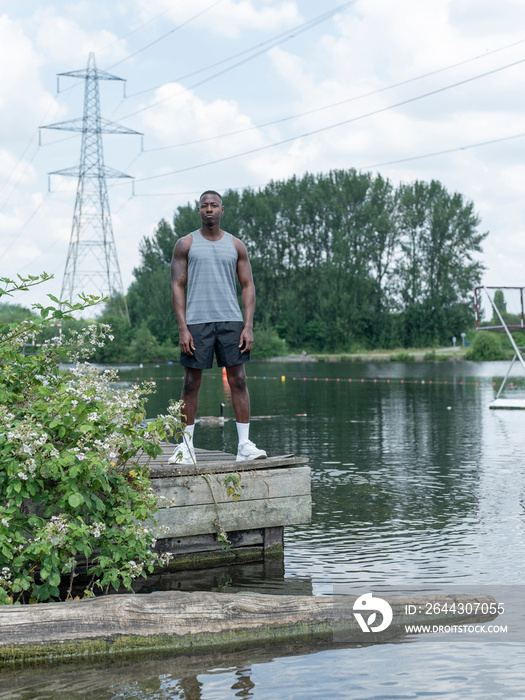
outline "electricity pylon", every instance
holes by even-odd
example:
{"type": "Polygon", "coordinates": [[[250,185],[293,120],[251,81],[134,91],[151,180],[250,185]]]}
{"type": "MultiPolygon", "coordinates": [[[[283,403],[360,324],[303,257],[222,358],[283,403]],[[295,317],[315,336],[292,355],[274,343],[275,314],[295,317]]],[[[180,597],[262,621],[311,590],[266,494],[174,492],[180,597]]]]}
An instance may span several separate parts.
{"type": "Polygon", "coordinates": [[[85,79],[84,117],[44,126],[40,128],[82,132],[80,165],[48,173],[54,175],[78,177],[77,189],[71,233],[60,298],[73,302],[75,295],[81,292],[109,297],[111,307],[114,313],[129,319],[123,284],[115,244],[106,182],[106,178],[129,178],[129,176],[104,164],[102,134],[128,134],[141,135],[141,133],[102,118],[100,114],[99,80],[124,80],[118,77],[97,69],[94,53],[89,53],[87,69],[61,73],[57,75],[85,79]]]}

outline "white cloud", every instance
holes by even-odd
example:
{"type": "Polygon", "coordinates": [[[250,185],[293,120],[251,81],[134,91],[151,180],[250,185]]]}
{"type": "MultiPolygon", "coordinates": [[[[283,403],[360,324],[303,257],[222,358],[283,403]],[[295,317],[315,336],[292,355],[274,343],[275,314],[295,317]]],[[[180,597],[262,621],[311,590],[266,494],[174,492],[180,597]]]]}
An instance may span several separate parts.
{"type": "MultiPolygon", "coordinates": [[[[161,87],[152,98],[152,102],[160,102],[159,106],[143,113],[144,130],[150,135],[157,138],[161,145],[165,146],[204,139],[215,139],[196,144],[191,150],[192,158],[197,152],[201,158],[211,160],[236,152],[258,147],[264,143],[262,136],[258,130],[252,130],[253,125],[249,117],[241,113],[234,100],[217,99],[208,102],[178,84],[172,83],[161,87]],[[215,138],[237,131],[241,132],[233,137],[215,138]]],[[[187,160],[188,148],[177,148],[165,152],[171,160],[183,161],[187,160]]]]}
{"type": "Polygon", "coordinates": [[[449,3],[449,17],[451,24],[458,27],[464,35],[482,37],[486,39],[487,35],[516,33],[521,35],[521,29],[525,21],[525,7],[522,0],[500,0],[496,3],[491,0],[456,0],[449,3]]]}
{"type": "Polygon", "coordinates": [[[6,150],[0,150],[0,180],[4,183],[10,179],[19,186],[30,184],[35,182],[36,178],[36,173],[34,167],[26,161],[22,160],[16,160],[13,154],[6,150]]]}
{"type": "Polygon", "coordinates": [[[0,18],[0,43],[3,55],[9,59],[0,62],[0,116],[4,138],[9,134],[9,142],[12,146],[22,139],[29,128],[33,128],[38,115],[45,113],[49,114],[58,112],[55,100],[42,86],[39,73],[42,59],[35,50],[31,41],[18,24],[3,14],[0,18]]]}
{"type": "Polygon", "coordinates": [[[42,52],[48,62],[52,62],[63,66],[63,71],[76,70],[85,67],[89,53],[95,52],[98,67],[121,60],[128,55],[124,41],[119,41],[115,34],[105,29],[98,29],[90,33],[82,28],[75,19],[67,16],[57,15],[53,8],[39,8],[35,13],[32,20],[36,29],[35,36],[36,48],[42,52]]]}
{"type": "Polygon", "coordinates": [[[216,34],[230,38],[237,38],[244,30],[253,29],[260,31],[278,30],[300,22],[300,16],[295,2],[283,1],[258,3],[253,0],[223,0],[212,7],[212,0],[194,0],[190,3],[185,1],[173,3],[173,0],[137,0],[137,5],[140,16],[146,21],[150,20],[161,13],[165,13],[163,22],[167,16],[177,26],[195,17],[191,25],[200,29],[204,42],[208,34],[216,34]]]}
{"type": "MultiPolygon", "coordinates": [[[[175,206],[195,199],[202,189],[261,185],[270,180],[339,168],[365,167],[522,132],[524,64],[463,86],[276,147],[177,175],[141,183],[143,178],[231,156],[359,116],[521,58],[524,44],[495,53],[488,52],[520,40],[521,18],[525,10],[522,0],[424,0],[402,0],[368,0],[356,4],[330,22],[209,83],[188,89],[175,76],[189,73],[257,44],[286,29],[324,10],[312,1],[300,3],[289,0],[224,0],[165,40],[155,40],[211,5],[212,0],[137,0],[133,3],[67,2],[22,4],[6,0],[10,12],[0,16],[0,41],[5,59],[0,65],[0,225],[4,246],[20,233],[4,260],[4,274],[45,269],[62,275],[73,215],[75,179],[52,181],[53,193],[47,197],[47,172],[78,163],[79,138],[36,150],[37,126],[82,115],[81,89],[53,97],[56,73],[85,68],[88,51],[95,51],[100,69],[135,54],[112,71],[128,79],[128,94],[145,91],[142,106],[149,109],[124,124],[145,132],[145,149],[216,137],[235,130],[243,133],[179,148],[144,153],[135,163],[138,140],[111,136],[104,140],[106,164],[137,176],[137,197],[128,201],[130,184],[109,189],[114,231],[125,285],[131,282],[131,269],[138,264],[138,244],[143,235],[150,235],[161,217],[170,220],[175,206]],[[476,56],[476,60],[393,89],[388,86],[476,56]],[[310,114],[300,114],[344,99],[347,103],[310,114]],[[289,116],[293,117],[262,129],[252,126],[289,116]],[[152,87],[164,83],[154,94],[152,87]]],[[[482,216],[481,231],[489,229],[484,258],[489,266],[487,281],[522,283],[525,209],[525,138],[492,145],[375,168],[395,182],[438,179],[450,190],[462,192],[482,216]]],[[[122,110],[112,111],[121,95],[111,84],[102,99],[103,117],[118,120],[122,110]]],[[[123,108],[128,115],[142,107],[130,97],[123,108]]],[[[47,132],[42,140],[47,144],[70,135],[47,132]]],[[[62,90],[75,81],[63,81],[62,90]]]]}

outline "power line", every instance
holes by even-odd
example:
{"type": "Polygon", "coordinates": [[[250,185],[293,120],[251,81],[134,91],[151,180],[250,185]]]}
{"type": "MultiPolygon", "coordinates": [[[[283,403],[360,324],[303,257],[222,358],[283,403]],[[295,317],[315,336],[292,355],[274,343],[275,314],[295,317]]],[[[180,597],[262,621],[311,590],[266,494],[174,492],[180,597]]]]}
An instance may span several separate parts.
{"type": "MultiPolygon", "coordinates": [[[[178,29],[185,26],[223,0],[217,0],[214,3],[182,24],[173,29],[149,44],[141,48],[134,53],[110,67],[111,68],[125,61],[150,47],[178,29]]],[[[173,10],[171,6],[169,9],[157,15],[152,19],[143,23],[138,27],[113,42],[106,44],[104,48],[109,48],[156,21],[173,10]]],[[[32,135],[9,176],[3,184],[3,188],[6,188],[17,169],[25,154],[33,142],[35,135],[32,135]]],[[[71,86],[64,89],[60,92],[64,93],[77,88],[80,84],[76,83],[71,86]]],[[[14,190],[12,190],[0,206],[0,212],[7,202],[14,190]]],[[[47,120],[53,108],[50,108],[43,118],[43,122],[47,120]]],[[[75,137],[73,136],[58,140],[52,143],[58,143],[75,137]]],[[[29,163],[30,164],[34,158],[37,152],[36,150],[29,163]]],[[[177,4],[182,4],[182,0],[177,4]]],[[[14,184],[15,188],[18,181],[14,184]]]]}
{"type": "Polygon", "coordinates": [[[216,1],[184,22],[170,30],[153,41],[139,49],[125,58],[113,64],[107,68],[108,71],[146,50],[174,33],[210,10],[224,0],[214,0],[216,1]]]}
{"type": "MultiPolygon", "coordinates": [[[[22,153],[18,158],[16,163],[8,177],[2,186],[2,192],[6,190],[15,174],[25,155],[37,137],[36,130],[30,137],[22,153]]],[[[39,151],[39,144],[38,144],[29,160],[25,164],[23,169],[17,180],[13,185],[12,191],[8,193],[0,206],[0,211],[2,211],[10,197],[16,189],[17,184],[24,173],[31,164],[39,151]]],[[[45,116],[46,120],[56,108],[56,104],[49,107],[46,112],[45,116]]]]}
{"type": "MultiPolygon", "coordinates": [[[[525,137],[525,131],[517,134],[461,146],[393,160],[376,163],[364,166],[358,166],[356,170],[364,170],[418,160],[472,149],[525,137]]],[[[132,197],[127,199],[124,203],[117,211],[117,213],[133,198],[144,198],[168,196],[170,197],[196,195],[200,194],[200,190],[195,190],[191,191],[153,193],[139,194],[135,193],[132,197]]],[[[234,190],[254,189],[266,186],[267,183],[256,185],[246,185],[234,187],[226,187],[222,188],[223,191],[234,190]]],[[[25,266],[26,268],[40,258],[60,241],[56,241],[25,266]]],[[[23,229],[35,215],[42,205],[43,201],[22,227],[23,229]]]]}
{"type": "MultiPolygon", "coordinates": [[[[2,192],[7,188],[18,167],[32,143],[36,138],[36,130],[30,137],[22,153],[19,157],[14,167],[9,176],[2,186],[2,192]]],[[[51,117],[51,113],[58,111],[58,102],[61,98],[58,98],[55,103],[48,108],[43,118],[44,121],[51,117]]],[[[25,170],[30,165],[36,156],[41,145],[40,143],[39,143],[31,158],[25,166],[25,170]]],[[[0,212],[6,204],[7,200],[2,203],[0,207],[0,212]]],[[[12,193],[11,191],[7,196],[8,200],[12,193]]],[[[17,181],[14,186],[16,188],[17,181]]]]}
{"type": "Polygon", "coordinates": [[[411,78],[365,93],[309,110],[273,120],[227,133],[166,146],[144,149],[144,153],[154,152],[171,149],[203,143],[233,136],[282,123],[313,114],[379,94],[395,88],[399,87],[445,72],[488,56],[497,53],[525,42],[525,39],[518,41],[491,51],[411,78]]]}
{"type": "Polygon", "coordinates": [[[11,189],[6,194],[0,206],[0,213],[4,209],[11,197],[17,189],[17,187],[22,178],[34,160],[39,150],[37,146],[28,160],[22,165],[22,161],[25,154],[35,138],[33,135],[29,141],[14,167],[5,183],[4,187],[7,188],[11,184],[11,189]],[[15,175],[18,170],[18,175],[15,180],[15,175]]]}
{"type": "Polygon", "coordinates": [[[114,213],[113,215],[115,216],[125,207],[126,207],[129,202],[133,199],[133,195],[130,195],[124,202],[114,213]]]}
{"type": "MultiPolygon", "coordinates": [[[[329,19],[338,13],[343,11],[353,5],[357,4],[360,0],[352,0],[329,11],[322,14],[295,28],[277,36],[251,49],[246,50],[229,58],[211,65],[196,72],[200,72],[210,69],[220,64],[256,49],[260,46],[266,47],[250,56],[218,72],[191,85],[176,93],[121,117],[122,120],[132,117],[149,110],[165,102],[173,99],[187,90],[193,89],[242,65],[254,59],[270,50],[272,48],[292,39],[329,19]]],[[[175,82],[185,78],[179,78],[174,81],[167,82],[175,82]]],[[[143,93],[135,93],[135,96],[143,93]]]]}
{"type": "MultiPolygon", "coordinates": [[[[55,246],[61,241],[57,239],[50,245],[29,262],[27,263],[26,264],[22,271],[22,272],[27,271],[30,267],[47,253],[55,246]]],[[[59,264],[62,265],[62,263],[59,264]]]]}
{"type": "Polygon", "coordinates": [[[157,179],[201,168],[239,158],[244,156],[253,154],[295,141],[299,139],[308,137],[382,113],[446,91],[451,89],[497,73],[525,62],[524,58],[509,64],[457,82],[399,102],[326,126],[322,127],[266,145],[220,158],[215,160],[209,161],[168,172],[143,178],[137,179],[136,182],[140,182],[157,179]]]}
{"type": "MultiPolygon", "coordinates": [[[[289,32],[296,32],[307,25],[313,22],[320,23],[316,22],[319,18],[324,17],[326,13],[317,16],[303,24],[274,36],[267,40],[229,56],[219,61],[214,62],[204,67],[157,85],[128,95],[128,99],[139,96],[157,89],[170,82],[179,82],[181,81],[212,69],[218,66],[233,60],[265,46],[272,44],[269,48],[273,48],[274,43],[284,36],[284,40],[294,37],[289,32]]],[[[336,7],[334,11],[330,11],[330,16],[340,11],[343,11],[353,4],[357,4],[358,0],[352,1],[336,7]]]]}
{"type": "MultiPolygon", "coordinates": [[[[102,46],[97,47],[94,52],[104,51],[121,42],[140,31],[151,24],[155,23],[160,18],[173,11],[174,7],[171,7],[149,20],[140,24],[140,25],[123,36],[118,38],[113,41],[102,46]]],[[[161,40],[165,36],[162,36],[150,44],[142,48],[118,62],[109,67],[108,70],[125,61],[161,40]]],[[[80,83],[75,83],[59,91],[63,93],[69,92],[76,89],[80,86],[80,83]]],[[[175,7],[181,4],[185,0],[181,0],[175,7]]]]}
{"type": "MultiPolygon", "coordinates": [[[[173,11],[174,7],[169,7],[168,9],[160,13],[151,19],[143,23],[123,36],[103,46],[98,47],[95,52],[104,51],[109,48],[123,41],[132,35],[140,31],[147,26],[154,23],[159,19],[169,13],[173,11]]],[[[174,6],[176,7],[184,2],[184,0],[179,0],[181,1],[174,6]]]]}
{"type": "Polygon", "coordinates": [[[21,235],[25,228],[33,219],[38,213],[51,193],[48,192],[26,220],[20,228],[14,235],[9,243],[2,251],[2,256],[4,256],[12,247],[21,235]]]}
{"type": "MultiPolygon", "coordinates": [[[[189,191],[175,192],[138,193],[134,193],[133,198],[167,197],[172,197],[194,195],[200,195],[202,189],[189,191]]],[[[262,184],[252,185],[232,186],[222,187],[218,186],[218,190],[223,192],[236,190],[253,189],[257,189],[266,186],[267,182],[262,184]]]]}
{"type": "Polygon", "coordinates": [[[478,147],[490,145],[525,137],[525,132],[521,132],[521,133],[499,138],[484,141],[458,147],[451,148],[419,155],[388,161],[365,166],[361,166],[356,169],[362,170],[390,165],[398,164],[446,154],[473,149],[478,147]]]}

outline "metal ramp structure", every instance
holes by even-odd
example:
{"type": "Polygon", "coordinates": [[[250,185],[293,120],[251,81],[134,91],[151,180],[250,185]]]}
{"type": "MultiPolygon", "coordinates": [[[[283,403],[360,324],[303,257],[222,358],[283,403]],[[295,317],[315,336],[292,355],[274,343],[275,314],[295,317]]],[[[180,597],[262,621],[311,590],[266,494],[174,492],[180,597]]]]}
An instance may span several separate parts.
{"type": "Polygon", "coordinates": [[[475,310],[476,330],[483,331],[505,333],[513,348],[514,354],[504,378],[499,388],[496,396],[489,406],[490,409],[525,409],[525,397],[512,399],[501,397],[514,364],[519,361],[525,373],[525,362],[521,351],[525,351],[525,346],[518,346],[512,334],[518,332],[525,332],[525,323],[523,287],[512,287],[502,286],[498,287],[480,286],[474,289],[475,303],[475,310]],[[513,315],[519,319],[519,323],[511,323],[504,320],[502,311],[498,307],[494,298],[497,291],[504,291],[519,293],[519,313],[513,315]],[[500,322],[495,325],[481,326],[480,321],[481,299],[488,297],[493,313],[493,318],[500,322]]]}

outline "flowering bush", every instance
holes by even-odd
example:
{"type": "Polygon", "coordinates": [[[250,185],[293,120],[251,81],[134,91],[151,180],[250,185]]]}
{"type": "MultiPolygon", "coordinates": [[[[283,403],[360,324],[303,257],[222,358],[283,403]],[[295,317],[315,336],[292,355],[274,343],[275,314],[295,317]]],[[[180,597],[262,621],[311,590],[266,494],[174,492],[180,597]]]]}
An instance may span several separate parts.
{"type": "MultiPolygon", "coordinates": [[[[23,348],[35,332],[100,301],[95,297],[82,295],[78,304],[62,303],[50,295],[56,306],[33,305],[41,316],[13,324],[0,323],[0,557],[0,604],[45,601],[61,598],[59,587],[66,575],[70,585],[64,597],[71,598],[73,582],[80,566],[91,577],[84,594],[93,595],[94,588],[129,588],[134,578],[165,562],[152,549],[155,543],[150,520],[158,507],[148,478],[149,467],[138,462],[141,454],[153,458],[161,454],[160,441],[182,434],[179,403],[169,407],[168,414],[145,424],[144,397],[155,389],[153,384],[144,384],[125,391],[112,388],[117,372],[110,370],[100,372],[84,360],[109,336],[109,326],[93,326],[72,334],[68,341],[56,338],[46,341],[38,352],[24,357],[23,348]]],[[[50,278],[45,274],[38,277],[20,278],[17,282],[1,277],[0,296],[28,288],[50,278]]]]}

